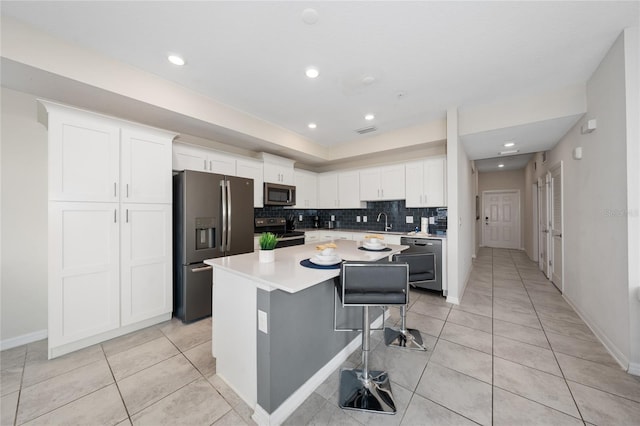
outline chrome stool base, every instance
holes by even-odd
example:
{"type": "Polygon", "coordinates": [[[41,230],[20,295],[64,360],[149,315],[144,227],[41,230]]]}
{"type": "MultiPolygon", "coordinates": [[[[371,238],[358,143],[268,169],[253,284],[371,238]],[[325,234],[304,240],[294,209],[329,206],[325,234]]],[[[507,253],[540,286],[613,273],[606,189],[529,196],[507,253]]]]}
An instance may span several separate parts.
{"type": "Polygon", "coordinates": [[[404,330],[385,328],[384,331],[385,346],[395,347],[413,350],[423,351],[427,351],[427,348],[423,345],[423,341],[420,332],[415,329],[408,329],[404,330]]]}
{"type": "Polygon", "coordinates": [[[355,369],[346,369],[341,371],[340,375],[339,404],[340,408],[386,414],[395,414],[397,410],[391,390],[390,382],[387,373],[383,371],[369,371],[367,381],[363,375],[363,370],[355,369]]]}

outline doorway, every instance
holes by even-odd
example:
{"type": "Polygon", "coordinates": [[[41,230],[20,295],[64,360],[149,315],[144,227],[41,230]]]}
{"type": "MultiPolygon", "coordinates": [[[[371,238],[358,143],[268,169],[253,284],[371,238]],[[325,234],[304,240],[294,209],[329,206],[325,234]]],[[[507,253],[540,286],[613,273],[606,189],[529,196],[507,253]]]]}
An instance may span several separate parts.
{"type": "Polygon", "coordinates": [[[482,245],[488,247],[496,248],[521,249],[520,208],[520,190],[499,190],[497,191],[482,191],[483,218],[482,245]]]}
{"type": "Polygon", "coordinates": [[[549,264],[552,283],[563,293],[563,256],[564,252],[563,237],[563,203],[562,180],[562,161],[559,164],[550,169],[549,174],[550,185],[549,186],[550,191],[549,198],[549,217],[550,221],[549,238],[550,236],[549,264]]]}

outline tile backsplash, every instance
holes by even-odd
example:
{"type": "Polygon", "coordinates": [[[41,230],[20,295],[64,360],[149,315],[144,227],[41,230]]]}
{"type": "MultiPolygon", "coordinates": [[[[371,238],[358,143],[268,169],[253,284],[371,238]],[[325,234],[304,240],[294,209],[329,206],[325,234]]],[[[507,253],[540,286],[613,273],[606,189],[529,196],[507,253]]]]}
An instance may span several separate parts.
{"type": "Polygon", "coordinates": [[[255,218],[264,217],[295,217],[297,228],[312,228],[314,223],[314,216],[318,215],[321,227],[335,215],[336,229],[345,228],[378,231],[384,230],[384,214],[380,222],[376,222],[379,212],[385,212],[388,217],[388,223],[392,225],[392,231],[406,232],[415,230],[416,226],[420,227],[420,217],[435,217],[435,224],[428,225],[431,233],[446,232],[447,226],[447,208],[405,208],[405,200],[395,200],[393,201],[383,201],[367,202],[367,207],[363,209],[293,209],[276,206],[270,206],[254,209],[255,218]],[[413,224],[406,223],[406,216],[413,216],[413,224]],[[299,214],[303,216],[303,222],[298,221],[299,214]],[[367,216],[367,223],[362,221],[363,216],[367,216]],[[356,221],[356,216],[360,216],[360,222],[356,221]]]}

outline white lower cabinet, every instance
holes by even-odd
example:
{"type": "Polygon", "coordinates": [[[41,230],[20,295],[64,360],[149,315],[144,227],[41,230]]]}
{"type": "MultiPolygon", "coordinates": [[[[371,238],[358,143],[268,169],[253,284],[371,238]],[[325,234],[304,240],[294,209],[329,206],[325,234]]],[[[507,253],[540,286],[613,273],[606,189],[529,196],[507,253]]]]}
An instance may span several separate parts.
{"type": "Polygon", "coordinates": [[[118,328],[120,324],[120,289],[119,266],[120,235],[119,210],[117,203],[95,203],[49,202],[49,293],[48,314],[49,318],[48,343],[51,349],[118,328]]]}
{"type": "Polygon", "coordinates": [[[122,208],[121,243],[121,325],[128,325],[172,311],[172,269],[171,265],[172,253],[171,249],[172,233],[172,214],[171,205],[139,204],[123,204],[122,208]]]}

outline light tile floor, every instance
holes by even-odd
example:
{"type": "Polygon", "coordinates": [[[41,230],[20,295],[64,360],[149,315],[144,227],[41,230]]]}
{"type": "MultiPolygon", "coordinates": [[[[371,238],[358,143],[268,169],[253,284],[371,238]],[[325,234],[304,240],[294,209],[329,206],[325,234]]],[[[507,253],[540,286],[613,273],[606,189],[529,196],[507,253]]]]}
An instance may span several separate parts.
{"type": "MultiPolygon", "coordinates": [[[[321,385],[285,423],[289,425],[447,425],[451,424],[538,425],[588,424],[605,425],[640,425],[640,379],[624,372],[562,297],[523,252],[482,248],[474,265],[464,297],[459,307],[447,304],[443,298],[431,292],[412,291],[407,325],[420,330],[429,350],[425,353],[386,348],[379,332],[373,333],[371,367],[389,371],[399,412],[393,416],[342,410],[337,406],[338,371],[321,385]]],[[[46,360],[46,340],[0,352],[1,425],[43,424],[66,425],[239,425],[252,424],[252,410],[232,392],[216,374],[215,361],[210,355],[211,323],[210,319],[188,325],[173,320],[50,361],[46,360]]],[[[360,352],[356,351],[343,366],[354,367],[360,363],[360,352]]],[[[393,309],[388,324],[395,324],[399,319],[397,310],[393,309]]]]}

